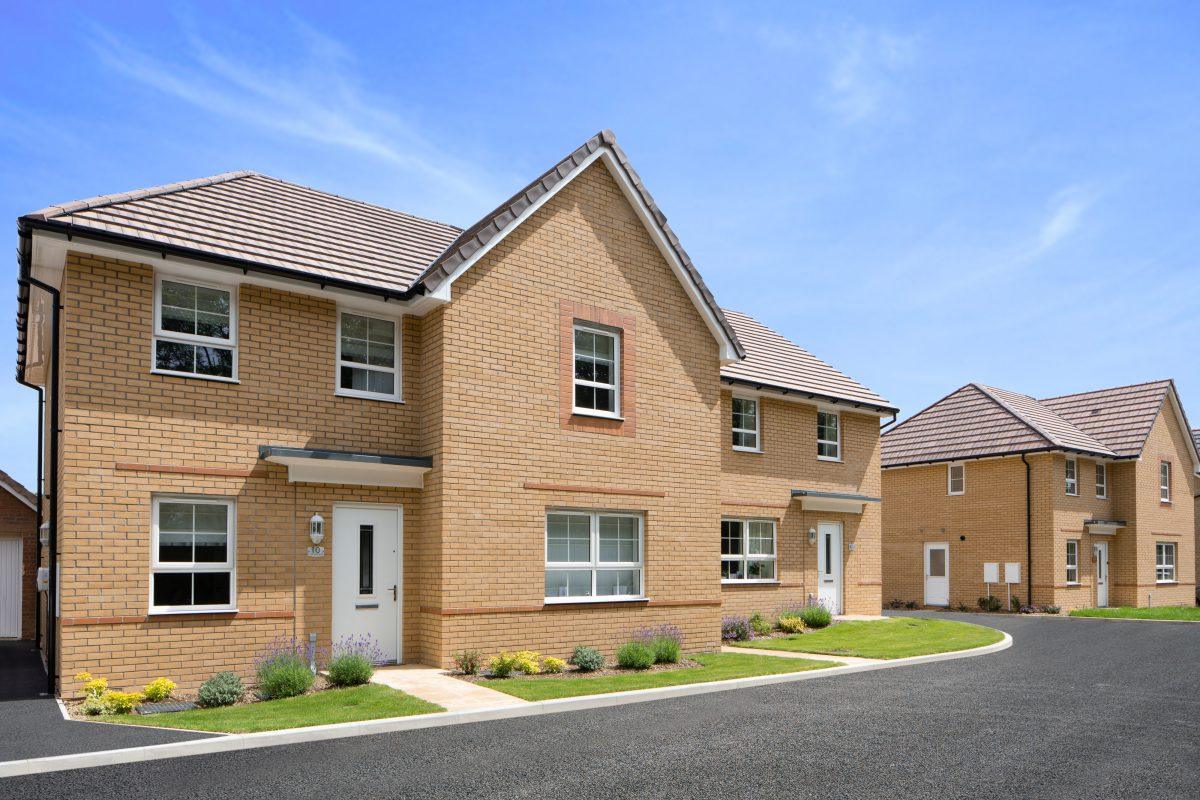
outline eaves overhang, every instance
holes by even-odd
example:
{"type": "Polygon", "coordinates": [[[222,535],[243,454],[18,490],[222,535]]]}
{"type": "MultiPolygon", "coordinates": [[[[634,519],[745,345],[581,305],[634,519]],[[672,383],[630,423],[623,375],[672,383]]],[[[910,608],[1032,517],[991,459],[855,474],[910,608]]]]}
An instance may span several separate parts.
{"type": "Polygon", "coordinates": [[[857,493],[844,493],[797,489],[793,489],[790,495],[795,499],[800,499],[802,510],[824,511],[828,512],[861,514],[868,503],[881,503],[881,498],[857,493]]]}
{"type": "Polygon", "coordinates": [[[270,445],[260,445],[259,456],[265,462],[287,466],[289,482],[320,483],[367,486],[383,486],[405,488],[423,488],[423,475],[433,467],[432,457],[388,455],[270,445]]]}

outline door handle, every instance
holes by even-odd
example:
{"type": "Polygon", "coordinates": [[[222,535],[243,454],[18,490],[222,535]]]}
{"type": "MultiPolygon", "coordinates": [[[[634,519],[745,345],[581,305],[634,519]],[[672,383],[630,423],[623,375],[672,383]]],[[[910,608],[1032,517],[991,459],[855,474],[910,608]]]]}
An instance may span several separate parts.
{"type": "Polygon", "coordinates": [[[390,588],[393,596],[393,602],[397,602],[397,595],[398,585],[394,585],[390,588]]]}

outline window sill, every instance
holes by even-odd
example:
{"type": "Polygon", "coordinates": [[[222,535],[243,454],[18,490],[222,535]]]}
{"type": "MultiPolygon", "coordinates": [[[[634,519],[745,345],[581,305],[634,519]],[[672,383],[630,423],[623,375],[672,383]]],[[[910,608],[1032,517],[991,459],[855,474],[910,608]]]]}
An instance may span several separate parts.
{"type": "Polygon", "coordinates": [[[620,415],[591,411],[584,409],[572,409],[572,416],[580,416],[599,419],[603,419],[619,421],[623,422],[625,418],[620,415]]]}
{"type": "Polygon", "coordinates": [[[151,608],[146,615],[150,617],[167,616],[196,615],[213,615],[211,614],[230,615],[237,614],[239,610],[235,607],[222,607],[216,608],[207,607],[203,608],[170,610],[151,608]]]}
{"type": "Polygon", "coordinates": [[[1160,500],[1160,507],[1168,507],[1173,506],[1173,501],[1167,500],[1160,500]]]}
{"type": "Polygon", "coordinates": [[[350,390],[336,389],[334,395],[338,397],[369,400],[384,402],[400,405],[406,404],[402,397],[377,395],[366,393],[355,392],[350,390]]]}
{"type": "Polygon", "coordinates": [[[544,598],[544,605],[574,605],[616,603],[647,603],[650,598],[643,596],[634,597],[622,596],[614,596],[612,597],[550,597],[544,598]]]}
{"type": "Polygon", "coordinates": [[[965,491],[961,491],[957,492],[948,492],[948,496],[955,497],[959,496],[963,496],[965,495],[965,491]]]}
{"type": "Polygon", "coordinates": [[[151,368],[151,374],[170,377],[199,380],[222,383],[233,384],[240,384],[240,380],[236,377],[229,378],[220,376],[212,376],[189,373],[176,372],[151,368]]]}
{"type": "Polygon", "coordinates": [[[1077,588],[1083,585],[1077,581],[1068,581],[1064,584],[1066,588],[1077,588]]]}
{"type": "Polygon", "coordinates": [[[733,446],[732,451],[739,452],[757,454],[762,454],[763,450],[760,448],[751,448],[747,447],[733,446]]]}
{"type": "Polygon", "coordinates": [[[820,461],[830,463],[841,463],[844,461],[839,457],[837,458],[821,456],[817,456],[817,460],[820,461]]]}
{"type": "Polygon", "coordinates": [[[779,585],[780,581],[776,579],[721,579],[721,586],[764,585],[779,585]]]}
{"type": "Polygon", "coordinates": [[[1177,585],[1180,583],[1176,580],[1160,581],[1156,580],[1156,585],[1177,585]]]}

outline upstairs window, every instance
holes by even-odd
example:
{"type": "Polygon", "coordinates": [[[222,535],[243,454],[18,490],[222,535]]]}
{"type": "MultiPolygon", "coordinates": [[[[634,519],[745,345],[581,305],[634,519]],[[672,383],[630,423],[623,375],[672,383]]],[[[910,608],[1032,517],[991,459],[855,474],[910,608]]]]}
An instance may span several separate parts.
{"type": "Polygon", "coordinates": [[[1067,458],[1065,462],[1065,491],[1067,495],[1074,496],[1078,496],[1077,461],[1073,458],[1067,458]]]}
{"type": "Polygon", "coordinates": [[[151,579],[151,612],[170,613],[234,610],[234,504],[233,500],[193,497],[155,497],[153,504],[151,579]]]}
{"type": "Polygon", "coordinates": [[[1163,460],[1160,464],[1160,498],[1161,502],[1167,503],[1171,502],[1171,462],[1163,460]]]}
{"type": "Polygon", "coordinates": [[[1156,583],[1172,582],[1176,581],[1176,543],[1158,542],[1156,546],[1156,583]]]}
{"type": "Polygon", "coordinates": [[[773,520],[762,520],[724,519],[721,524],[721,578],[723,582],[773,581],[776,577],[776,526],[773,520]]]}
{"type": "Polygon", "coordinates": [[[1106,465],[1102,463],[1096,463],[1095,468],[1095,475],[1096,497],[1102,499],[1107,498],[1107,474],[1106,465]]]}
{"type": "Polygon", "coordinates": [[[574,327],[574,412],[594,416],[618,417],[620,413],[619,398],[620,342],[617,332],[577,323],[574,327]]]}
{"type": "Polygon", "coordinates": [[[1066,543],[1066,582],[1069,584],[1075,584],[1079,583],[1079,540],[1068,540],[1066,543]]]}
{"type": "Polygon", "coordinates": [[[965,464],[948,464],[948,495],[963,495],[965,492],[965,464]]]}
{"type": "Polygon", "coordinates": [[[835,412],[818,411],[817,431],[818,451],[818,459],[823,460],[836,461],[840,460],[840,421],[839,414],[835,412]]]}
{"type": "Polygon", "coordinates": [[[753,398],[746,398],[734,396],[732,400],[732,445],[735,450],[750,451],[759,451],[759,427],[758,400],[753,398]]]}
{"type": "Polygon", "coordinates": [[[396,320],[369,316],[351,312],[339,312],[337,355],[337,395],[399,401],[400,397],[400,352],[398,326],[396,320]]]}
{"type": "Polygon", "coordinates": [[[155,372],[230,381],[236,380],[237,362],[235,292],[230,288],[190,283],[161,277],[156,283],[153,368],[155,372]]]}

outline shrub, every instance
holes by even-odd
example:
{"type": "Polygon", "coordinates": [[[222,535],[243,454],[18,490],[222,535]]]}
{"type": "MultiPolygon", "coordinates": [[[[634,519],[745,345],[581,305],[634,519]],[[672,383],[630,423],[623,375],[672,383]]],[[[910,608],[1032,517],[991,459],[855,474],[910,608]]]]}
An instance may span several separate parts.
{"type": "Polygon", "coordinates": [[[502,652],[490,659],[488,667],[491,676],[497,678],[508,678],[514,670],[516,665],[516,658],[514,653],[502,652]]]}
{"type": "Polygon", "coordinates": [[[1043,613],[1055,615],[1061,612],[1060,606],[1056,605],[1042,605],[1041,610],[1043,613]]]}
{"type": "Polygon", "coordinates": [[[919,604],[915,601],[910,600],[905,602],[904,605],[905,609],[914,610],[919,608],[919,604]]]}
{"type": "Polygon", "coordinates": [[[965,603],[960,603],[956,606],[956,610],[963,613],[970,611],[968,607],[965,603]]]}
{"type": "Polygon", "coordinates": [[[100,697],[96,696],[88,695],[80,706],[80,711],[84,714],[90,716],[96,716],[106,713],[107,707],[105,703],[100,697]]]}
{"type": "Polygon", "coordinates": [[[200,688],[198,694],[198,704],[203,707],[217,707],[233,705],[243,698],[245,690],[241,678],[233,672],[225,671],[216,674],[209,678],[200,688]]]}
{"type": "Polygon", "coordinates": [[[832,614],[826,607],[819,605],[811,605],[806,607],[800,612],[800,616],[805,626],[809,628],[816,629],[824,628],[831,624],[832,620],[832,614]]]}
{"type": "Polygon", "coordinates": [[[754,612],[749,619],[749,623],[754,634],[760,636],[764,636],[768,635],[773,631],[773,627],[769,621],[759,612],[754,612]]]}
{"type": "Polygon", "coordinates": [[[343,637],[333,643],[330,652],[331,657],[326,669],[330,683],[340,687],[362,685],[369,682],[374,672],[374,664],[384,660],[384,656],[375,639],[369,635],[343,637]]]}
{"type": "Polygon", "coordinates": [[[88,672],[84,671],[79,673],[75,676],[76,680],[80,682],[85,696],[99,699],[104,694],[108,686],[107,678],[95,678],[88,672]]]}
{"type": "Polygon", "coordinates": [[[749,640],[752,636],[752,632],[748,618],[744,616],[727,616],[722,618],[722,639],[726,641],[744,641],[749,640]]]}
{"type": "Polygon", "coordinates": [[[905,601],[895,598],[887,602],[888,607],[892,609],[899,609],[903,607],[905,601]]]}
{"type": "Polygon", "coordinates": [[[176,684],[163,676],[146,685],[143,690],[143,695],[146,701],[151,702],[161,702],[170,698],[176,688],[176,684]]]}
{"type": "Polygon", "coordinates": [[[108,713],[119,715],[129,714],[142,699],[142,695],[137,692],[124,692],[108,690],[99,698],[108,713]]]}
{"type": "Polygon", "coordinates": [[[793,614],[784,614],[778,618],[777,624],[780,630],[786,633],[793,634],[803,633],[804,629],[804,624],[803,620],[800,616],[793,614]]]}
{"type": "Polygon", "coordinates": [[[277,699],[301,695],[307,692],[313,683],[314,677],[302,653],[306,653],[306,645],[283,640],[270,648],[256,663],[257,682],[256,693],[261,700],[277,699]]]}
{"type": "Polygon", "coordinates": [[[476,675],[483,663],[483,653],[477,650],[465,650],[453,655],[453,660],[457,671],[465,675],[476,675]]]}
{"type": "Polygon", "coordinates": [[[987,612],[997,612],[1003,607],[1000,599],[990,595],[988,596],[978,598],[977,604],[982,611],[987,612]]]}
{"type": "Polygon", "coordinates": [[[597,650],[591,647],[585,646],[577,646],[574,650],[568,662],[577,668],[580,672],[590,672],[602,669],[604,666],[604,659],[601,653],[597,650]]]}
{"type": "Polygon", "coordinates": [[[562,673],[566,665],[566,661],[552,656],[548,656],[542,659],[541,668],[544,673],[551,674],[558,674],[562,673]]]}
{"type": "Polygon", "coordinates": [[[1009,602],[1010,611],[1019,611],[1022,604],[1018,597],[1010,597],[1009,602]]]}
{"type": "Polygon", "coordinates": [[[638,641],[631,641],[621,646],[617,651],[616,657],[618,665],[623,668],[642,670],[650,668],[655,662],[655,651],[648,646],[638,641]]]}
{"type": "Polygon", "coordinates": [[[647,628],[634,633],[633,640],[645,645],[655,652],[655,663],[678,663],[682,655],[683,632],[678,626],[670,624],[665,624],[652,628],[647,628]]]}

